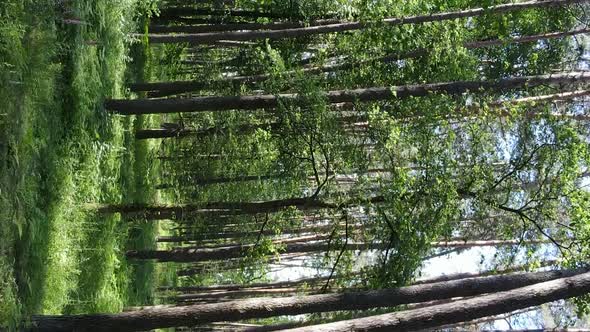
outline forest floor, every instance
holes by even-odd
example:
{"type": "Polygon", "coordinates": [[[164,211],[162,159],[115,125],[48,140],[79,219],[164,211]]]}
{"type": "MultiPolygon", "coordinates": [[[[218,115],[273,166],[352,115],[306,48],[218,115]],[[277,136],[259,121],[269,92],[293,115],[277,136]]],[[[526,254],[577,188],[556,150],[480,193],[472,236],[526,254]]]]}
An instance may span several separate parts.
{"type": "MultiPolygon", "coordinates": [[[[158,200],[157,193],[150,188],[158,167],[152,158],[154,146],[134,139],[135,128],[146,126],[156,119],[144,117],[121,117],[108,114],[102,106],[105,98],[126,96],[124,81],[143,78],[147,61],[129,62],[128,32],[133,29],[131,16],[137,4],[135,0],[30,1],[4,0],[0,5],[0,327],[13,327],[33,313],[56,314],[121,311],[124,307],[154,303],[155,265],[150,263],[132,264],[127,262],[124,255],[127,249],[155,247],[158,224],[124,220],[118,215],[98,215],[91,207],[99,203],[136,202],[153,202],[158,200]]],[[[144,48],[141,43],[135,43],[135,53],[140,54],[144,48]]]]}

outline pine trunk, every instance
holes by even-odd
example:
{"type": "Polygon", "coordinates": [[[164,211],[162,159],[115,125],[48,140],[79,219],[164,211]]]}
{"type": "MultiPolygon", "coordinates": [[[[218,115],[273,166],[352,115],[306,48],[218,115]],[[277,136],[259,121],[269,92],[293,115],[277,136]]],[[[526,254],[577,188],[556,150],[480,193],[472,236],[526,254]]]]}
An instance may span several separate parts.
{"type": "MultiPolygon", "coordinates": [[[[400,305],[456,297],[462,297],[513,290],[509,292],[483,296],[469,302],[461,301],[449,305],[430,307],[411,311],[361,319],[371,325],[396,323],[405,324],[401,330],[405,331],[463,321],[505,312],[543,303],[549,301],[583,294],[590,291],[590,273],[578,270],[568,270],[487,277],[408,287],[370,291],[280,298],[258,298],[213,304],[193,305],[170,308],[151,309],[113,314],[93,314],[62,316],[33,316],[31,330],[36,331],[77,331],[81,330],[104,331],[140,331],[161,328],[181,326],[192,326],[221,321],[237,321],[256,318],[264,318],[282,315],[294,315],[345,310],[359,310],[383,307],[392,307],[400,305]],[[547,281],[553,281],[519,289],[524,286],[547,281]],[[553,280],[565,277],[569,278],[553,280]]],[[[351,325],[345,321],[336,323],[350,331],[351,325]]],[[[312,328],[305,331],[320,331],[312,328]]]]}
{"type": "MultiPolygon", "coordinates": [[[[558,74],[505,78],[499,80],[477,81],[464,81],[385,87],[364,88],[362,89],[329,91],[323,95],[329,103],[338,103],[375,101],[402,98],[427,96],[433,93],[445,93],[451,95],[458,95],[470,91],[476,92],[481,90],[498,91],[528,87],[536,87],[541,85],[558,86],[565,84],[571,84],[590,81],[590,73],[582,72],[571,72],[558,74]]],[[[252,110],[277,107],[280,100],[296,100],[300,98],[297,94],[281,94],[277,95],[216,96],[211,96],[186,99],[148,99],[126,100],[107,100],[105,104],[107,109],[117,113],[126,115],[137,114],[151,114],[189,112],[217,111],[237,109],[252,110]]]]}
{"type": "Polygon", "coordinates": [[[386,331],[413,331],[427,329],[449,324],[469,321],[475,319],[504,313],[539,305],[550,302],[582,295],[590,293],[590,273],[585,273],[578,275],[534,284],[530,286],[516,288],[509,291],[501,291],[495,290],[496,293],[465,300],[454,301],[450,303],[432,306],[413,310],[349,320],[332,323],[285,330],[291,332],[313,332],[386,331]]]}
{"type": "Polygon", "coordinates": [[[197,8],[191,7],[169,7],[161,10],[158,18],[160,19],[173,20],[180,17],[203,16],[239,17],[254,18],[290,19],[302,19],[299,17],[294,17],[280,13],[263,12],[257,11],[238,9],[232,9],[228,10],[224,9],[197,8]]]}
{"type": "Polygon", "coordinates": [[[300,22],[284,22],[262,23],[223,23],[219,24],[174,26],[160,25],[153,25],[149,27],[149,33],[189,33],[193,34],[214,32],[246,30],[250,31],[257,30],[279,30],[322,25],[340,23],[340,21],[336,19],[325,19],[321,20],[311,21],[310,23],[300,22]]]}
{"type": "Polygon", "coordinates": [[[140,216],[152,219],[181,219],[185,216],[202,213],[216,213],[220,212],[236,214],[252,214],[277,212],[289,207],[295,207],[301,211],[325,208],[336,208],[338,205],[311,198],[290,198],[270,201],[258,202],[212,202],[200,204],[190,204],[174,206],[153,206],[142,204],[108,205],[99,208],[97,212],[104,213],[119,213],[127,215],[140,216]]]}
{"type": "MultiPolygon", "coordinates": [[[[200,262],[218,260],[225,260],[243,257],[247,252],[247,250],[254,248],[254,244],[247,245],[236,245],[214,248],[179,248],[171,250],[132,250],[127,252],[127,257],[133,259],[154,259],[163,262],[200,262]]],[[[379,242],[365,243],[348,243],[344,246],[337,246],[324,242],[311,242],[307,243],[288,243],[284,245],[284,249],[281,254],[324,252],[331,250],[383,250],[388,248],[388,244],[379,242]]],[[[489,240],[487,241],[462,241],[434,242],[430,244],[434,247],[459,248],[465,249],[465,248],[489,246],[506,246],[515,245],[523,243],[535,244],[548,242],[545,240],[532,240],[528,241],[512,240],[489,240]]]]}

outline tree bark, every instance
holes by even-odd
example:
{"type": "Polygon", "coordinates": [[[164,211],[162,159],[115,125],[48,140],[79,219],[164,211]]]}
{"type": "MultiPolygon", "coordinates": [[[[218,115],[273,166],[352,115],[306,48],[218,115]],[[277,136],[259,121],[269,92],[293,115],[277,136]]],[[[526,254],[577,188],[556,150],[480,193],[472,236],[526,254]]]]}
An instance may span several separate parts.
{"type": "Polygon", "coordinates": [[[279,30],[297,28],[309,26],[314,26],[340,23],[340,20],[336,19],[326,19],[322,20],[316,20],[308,23],[302,22],[284,22],[262,23],[224,23],[218,24],[196,25],[171,26],[165,25],[153,25],[149,27],[149,33],[189,33],[193,34],[214,32],[246,30],[248,31],[259,30],[279,30]]]}
{"type": "Polygon", "coordinates": [[[495,46],[497,46],[514,43],[524,43],[533,42],[541,40],[546,40],[555,39],[582,34],[586,34],[590,32],[590,29],[586,28],[569,31],[561,32],[554,32],[534,35],[514,37],[515,38],[499,39],[487,40],[481,41],[467,42],[462,45],[468,49],[474,49],[495,46]]]}
{"type": "Polygon", "coordinates": [[[295,17],[281,13],[264,12],[258,11],[238,9],[214,9],[206,8],[184,7],[169,7],[161,10],[158,19],[174,19],[180,17],[203,16],[212,16],[235,17],[258,18],[287,19],[301,19],[301,17],[295,17]]]}
{"type": "Polygon", "coordinates": [[[412,331],[436,327],[443,325],[463,322],[483,317],[491,316],[538,305],[549,302],[587,294],[590,290],[590,273],[584,273],[578,275],[539,283],[506,291],[501,291],[497,293],[464,300],[455,301],[447,304],[437,305],[413,310],[349,320],[332,323],[285,330],[291,332],[312,332],[377,331],[412,331]]]}
{"type": "MultiPolygon", "coordinates": [[[[463,81],[384,87],[378,87],[348,90],[338,90],[326,92],[324,96],[329,103],[358,102],[374,101],[401,98],[426,96],[433,93],[445,93],[451,95],[456,95],[471,91],[476,92],[481,90],[498,91],[528,87],[536,87],[542,85],[558,86],[564,84],[570,84],[590,81],[590,73],[582,72],[565,73],[545,75],[507,78],[498,80],[478,81],[463,81]]],[[[105,105],[108,110],[124,115],[214,111],[230,110],[235,109],[252,110],[277,107],[280,100],[290,100],[295,101],[299,99],[299,94],[281,94],[277,95],[216,96],[210,96],[185,99],[147,99],[125,100],[106,100],[105,105]]]]}
{"type": "MultiPolygon", "coordinates": [[[[246,41],[266,39],[271,39],[291,38],[335,32],[341,32],[364,29],[375,25],[376,23],[366,22],[341,22],[343,23],[330,24],[289,29],[264,31],[253,31],[243,32],[237,31],[179,35],[153,35],[149,36],[150,43],[179,43],[208,44],[223,40],[246,41]]],[[[541,8],[563,6],[585,2],[588,0],[544,0],[542,1],[532,1],[517,3],[502,4],[485,8],[476,8],[450,12],[435,13],[427,15],[422,15],[398,18],[386,18],[377,23],[391,26],[397,26],[407,24],[417,24],[480,16],[486,14],[498,14],[534,8],[541,8]]]]}
{"type": "MultiPolygon", "coordinates": [[[[250,237],[254,237],[260,234],[262,235],[269,236],[276,235],[276,231],[272,230],[266,230],[262,231],[256,230],[257,231],[237,232],[225,232],[207,233],[196,235],[166,236],[161,236],[157,238],[157,242],[184,242],[197,241],[205,239],[207,240],[230,239],[242,239],[250,237]]],[[[281,235],[310,233],[331,231],[334,227],[334,225],[322,225],[320,226],[315,226],[299,227],[295,229],[285,229],[281,231],[281,235]]],[[[362,224],[357,224],[355,225],[348,226],[354,228],[357,227],[362,227],[362,224]]]]}
{"type": "Polygon", "coordinates": [[[225,134],[231,131],[240,134],[250,133],[260,128],[265,128],[270,130],[278,128],[279,123],[273,122],[272,123],[250,124],[246,124],[233,127],[213,127],[205,129],[196,130],[184,128],[169,128],[147,129],[138,130],[135,135],[136,139],[172,138],[173,137],[180,138],[189,136],[194,137],[207,137],[214,134],[225,134]]]}
{"type": "MultiPolygon", "coordinates": [[[[312,277],[289,281],[285,281],[262,283],[253,283],[245,285],[238,285],[234,284],[224,285],[202,286],[167,287],[160,287],[159,290],[162,291],[196,292],[219,291],[228,291],[243,290],[253,288],[274,288],[297,287],[306,284],[314,284],[326,281],[329,277],[312,277]]],[[[337,278],[333,276],[332,279],[337,278]]]]}
{"type": "MultiPolygon", "coordinates": [[[[292,206],[302,211],[319,209],[324,208],[337,208],[335,204],[312,198],[292,198],[269,201],[259,202],[212,202],[200,204],[190,204],[174,206],[153,206],[142,204],[108,205],[99,208],[98,213],[119,213],[129,215],[142,215],[152,219],[169,219],[174,218],[181,219],[186,215],[202,213],[218,212],[222,212],[242,214],[252,214],[277,212],[292,206]]],[[[380,196],[375,199],[381,201],[384,199],[380,196]]]]}
{"type": "MultiPolygon", "coordinates": [[[[431,283],[442,282],[467,278],[474,278],[492,275],[497,274],[504,274],[524,271],[529,267],[527,266],[520,265],[511,267],[498,271],[491,270],[478,273],[456,273],[447,275],[443,275],[436,277],[421,279],[419,279],[413,282],[412,285],[418,285],[431,283]]],[[[546,267],[556,265],[558,261],[552,260],[544,261],[538,267],[546,267]]]]}
{"type": "MultiPolygon", "coordinates": [[[[236,183],[240,182],[257,181],[265,180],[278,179],[283,178],[279,175],[260,175],[258,176],[254,176],[230,177],[226,178],[226,177],[203,179],[192,179],[188,178],[179,180],[181,186],[202,186],[215,184],[236,183]]],[[[156,189],[166,189],[174,187],[172,184],[161,184],[157,186],[156,185],[156,189]]]]}
{"type": "MultiPolygon", "coordinates": [[[[243,256],[247,250],[254,248],[254,244],[238,245],[214,248],[180,248],[169,250],[131,250],[127,252],[127,258],[136,259],[154,259],[163,262],[199,262],[217,260],[223,260],[239,258],[243,256]]],[[[487,241],[453,241],[433,242],[429,245],[435,247],[458,248],[464,248],[488,246],[508,246],[523,243],[523,241],[517,240],[491,240],[487,241]]],[[[311,242],[309,243],[289,243],[285,244],[283,254],[301,253],[322,252],[329,251],[335,247],[327,242],[311,242]]],[[[371,242],[373,243],[349,243],[338,249],[353,250],[371,250],[388,249],[388,243],[371,242]]],[[[530,244],[547,243],[547,240],[530,240],[525,242],[530,244]]]]}
{"type": "Polygon", "coordinates": [[[283,296],[288,296],[284,294],[295,294],[301,291],[301,289],[295,288],[250,288],[250,289],[230,291],[221,291],[202,293],[192,293],[180,294],[172,298],[176,302],[189,302],[212,301],[243,298],[258,297],[262,295],[266,296],[270,296],[274,294],[279,294],[283,296]]]}
{"type": "MultiPolygon", "coordinates": [[[[471,296],[517,289],[509,292],[484,296],[460,306],[454,303],[444,306],[445,312],[438,306],[394,314],[384,315],[375,323],[390,324],[394,322],[406,322],[404,331],[413,329],[408,327],[423,328],[457,322],[518,309],[546,302],[555,299],[580,295],[590,290],[590,273],[580,270],[557,271],[495,276],[392,289],[280,298],[259,298],[233,301],[216,304],[195,305],[111,314],[93,314],[62,316],[33,316],[31,330],[36,331],[78,331],[82,330],[103,331],[140,331],[161,328],[181,326],[191,326],[220,321],[236,321],[257,318],[264,318],[282,315],[293,315],[344,310],[359,310],[383,307],[392,307],[403,304],[421,302],[461,296],[471,296]],[[555,279],[562,278],[557,280],[520,289],[520,287],[555,279]],[[449,312],[453,314],[449,320],[449,312]]],[[[346,320],[335,324],[347,324],[346,320]]],[[[369,317],[369,323],[375,318],[369,317]]]]}
{"type": "MultiPolygon", "coordinates": [[[[274,131],[280,128],[281,123],[277,122],[265,122],[267,123],[253,124],[243,124],[235,126],[227,126],[211,127],[204,129],[195,129],[183,128],[182,125],[178,124],[169,128],[145,129],[136,130],[136,139],[176,138],[191,137],[203,138],[212,136],[213,135],[226,135],[231,134],[242,135],[252,133],[259,129],[274,131]]],[[[362,122],[367,121],[366,117],[360,116],[343,116],[345,117],[340,117],[336,120],[345,128],[353,130],[357,128],[357,122],[362,122]]]]}

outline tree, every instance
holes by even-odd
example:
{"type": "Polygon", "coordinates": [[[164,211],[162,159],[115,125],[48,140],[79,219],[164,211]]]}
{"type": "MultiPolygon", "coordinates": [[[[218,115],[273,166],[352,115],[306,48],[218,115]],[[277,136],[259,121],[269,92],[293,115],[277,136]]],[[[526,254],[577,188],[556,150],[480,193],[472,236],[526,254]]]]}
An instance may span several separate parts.
{"type": "Polygon", "coordinates": [[[540,283],[529,286],[482,296],[471,299],[455,301],[448,304],[437,305],[413,310],[375,316],[338,322],[286,330],[293,332],[322,331],[405,331],[431,328],[443,325],[467,321],[474,319],[508,312],[553,301],[584,295],[590,292],[590,273],[585,273],[572,277],[559,279],[540,283]]]}
{"type": "MultiPolygon", "coordinates": [[[[274,39],[299,37],[334,32],[342,32],[362,29],[371,27],[372,23],[358,22],[345,22],[339,23],[280,30],[237,32],[218,32],[184,35],[151,35],[149,39],[151,43],[181,43],[185,42],[199,44],[213,43],[222,40],[233,40],[246,41],[264,39],[274,39]]],[[[486,14],[496,14],[533,8],[538,8],[569,5],[582,2],[586,0],[545,0],[541,1],[531,1],[519,3],[502,4],[485,8],[476,8],[453,12],[447,12],[399,18],[386,18],[378,22],[385,25],[394,26],[408,24],[416,24],[480,16],[486,14]]]]}
{"type": "MultiPolygon", "coordinates": [[[[149,96],[154,97],[162,97],[191,91],[195,91],[203,89],[212,84],[199,79],[198,81],[182,81],[139,83],[131,84],[129,88],[133,91],[151,91],[149,96]]],[[[399,52],[393,53],[380,57],[357,62],[347,61],[320,66],[305,66],[300,71],[309,73],[324,72],[333,72],[339,70],[343,70],[350,69],[363,64],[378,62],[392,62],[407,59],[415,58],[429,54],[429,49],[419,49],[401,53],[399,52]]],[[[590,29],[578,29],[572,31],[547,33],[532,35],[489,40],[483,40],[463,43],[463,47],[467,49],[474,49],[495,46],[507,45],[513,43],[527,43],[542,40],[546,40],[588,33],[590,29]]],[[[259,83],[271,78],[271,74],[260,74],[248,76],[232,76],[219,79],[214,83],[240,84],[259,83]]],[[[296,74],[298,70],[292,70],[281,73],[284,75],[296,74]]]]}
{"type": "MultiPolygon", "coordinates": [[[[571,84],[582,83],[590,81],[590,74],[583,72],[570,72],[557,74],[521,77],[513,77],[499,80],[479,81],[464,81],[385,87],[378,87],[350,90],[342,90],[330,91],[323,94],[329,103],[355,102],[362,102],[425,96],[435,93],[440,93],[452,95],[458,95],[469,91],[473,92],[482,91],[499,91],[511,89],[517,89],[526,87],[530,88],[543,85],[558,86],[565,84],[571,84]]],[[[108,100],[104,103],[107,109],[117,113],[126,115],[137,114],[156,114],[186,112],[217,111],[236,109],[249,110],[278,107],[280,101],[295,101],[302,97],[296,94],[282,94],[278,95],[261,95],[209,97],[200,97],[188,99],[166,99],[108,100]]]]}
{"type": "MultiPolygon", "coordinates": [[[[214,304],[195,305],[167,308],[158,308],[112,314],[61,316],[33,316],[32,321],[32,331],[66,331],[79,330],[110,331],[137,331],[178,326],[190,326],[219,321],[235,321],[253,318],[261,318],[282,315],[296,315],[306,313],[342,310],[355,310],[382,307],[390,307],[409,303],[461,296],[472,296],[481,294],[505,291],[537,283],[542,283],[517,291],[512,291],[507,293],[519,295],[510,297],[511,300],[523,298],[523,294],[529,297],[517,302],[519,306],[536,301],[575,296],[590,291],[590,273],[582,273],[586,270],[565,270],[557,271],[497,276],[469,279],[400,288],[351,293],[329,294],[281,298],[258,298],[214,304]],[[539,289],[543,292],[541,296],[531,298],[539,289]],[[553,279],[558,279],[543,285],[542,282],[553,279]]],[[[502,302],[503,306],[495,307],[496,311],[487,309],[488,315],[504,312],[506,303],[502,302]]],[[[505,299],[505,294],[501,292],[498,296],[492,295],[493,299],[505,299]]],[[[447,322],[435,322],[441,325],[447,322]]],[[[513,305],[506,308],[508,312],[513,305]]]]}
{"type": "MultiPolygon", "coordinates": [[[[210,248],[202,247],[198,248],[182,247],[170,250],[155,250],[127,251],[127,258],[144,259],[155,259],[162,262],[168,261],[179,262],[198,262],[216,260],[225,260],[244,256],[247,250],[254,249],[257,245],[244,245],[222,246],[214,248],[210,248]]],[[[434,247],[455,248],[466,248],[482,246],[502,246],[509,245],[546,243],[548,240],[530,240],[526,241],[516,240],[488,240],[486,241],[449,241],[433,242],[429,244],[434,247]]],[[[295,253],[307,253],[328,251],[334,248],[329,242],[311,242],[307,243],[287,243],[284,247],[284,253],[288,254],[295,253]]],[[[342,250],[385,250],[389,248],[391,244],[374,242],[372,243],[348,243],[342,246],[342,250]]]]}
{"type": "Polygon", "coordinates": [[[244,23],[227,23],[204,25],[176,25],[172,26],[162,25],[152,25],[148,28],[150,33],[189,33],[193,34],[198,33],[203,33],[224,31],[253,30],[279,30],[297,28],[308,26],[311,26],[340,23],[339,19],[322,19],[318,20],[315,20],[308,23],[302,22],[282,22],[260,23],[242,22],[244,23]]]}

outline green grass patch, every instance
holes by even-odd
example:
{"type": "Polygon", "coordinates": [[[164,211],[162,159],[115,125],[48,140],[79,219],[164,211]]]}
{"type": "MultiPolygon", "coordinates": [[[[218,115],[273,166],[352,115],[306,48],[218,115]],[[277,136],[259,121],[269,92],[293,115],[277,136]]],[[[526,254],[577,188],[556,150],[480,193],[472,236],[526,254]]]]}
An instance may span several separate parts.
{"type": "Polygon", "coordinates": [[[138,4],[133,0],[33,1],[7,0],[0,4],[0,97],[3,102],[0,115],[0,327],[15,329],[22,320],[35,313],[51,314],[93,312],[116,312],[129,305],[144,305],[153,302],[154,264],[129,265],[124,258],[125,250],[139,246],[154,246],[158,224],[140,224],[121,219],[118,215],[97,215],[88,206],[98,203],[153,201],[157,196],[149,188],[158,166],[150,162],[152,144],[136,143],[133,136],[136,126],[149,119],[124,118],[107,114],[102,105],[105,98],[125,96],[125,71],[142,72],[143,61],[136,64],[128,62],[129,32],[136,30],[133,16],[138,4]]]}

